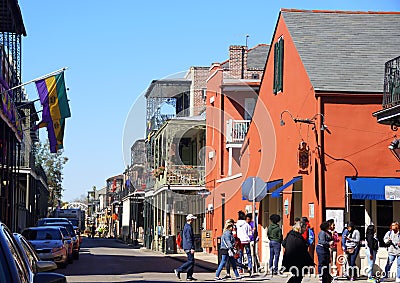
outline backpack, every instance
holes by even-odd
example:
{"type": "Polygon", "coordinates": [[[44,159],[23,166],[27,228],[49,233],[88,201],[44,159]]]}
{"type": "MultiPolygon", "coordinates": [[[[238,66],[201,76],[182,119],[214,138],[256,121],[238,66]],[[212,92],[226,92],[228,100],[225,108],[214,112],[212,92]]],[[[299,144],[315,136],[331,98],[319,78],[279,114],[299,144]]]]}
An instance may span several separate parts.
{"type": "Polygon", "coordinates": [[[315,234],[313,229],[312,228],[308,228],[308,244],[311,245],[314,243],[315,239],[315,234]]]}
{"type": "Polygon", "coordinates": [[[181,249],[183,249],[183,240],[181,235],[182,233],[182,231],[178,232],[178,234],[176,240],[176,245],[181,249]]]}

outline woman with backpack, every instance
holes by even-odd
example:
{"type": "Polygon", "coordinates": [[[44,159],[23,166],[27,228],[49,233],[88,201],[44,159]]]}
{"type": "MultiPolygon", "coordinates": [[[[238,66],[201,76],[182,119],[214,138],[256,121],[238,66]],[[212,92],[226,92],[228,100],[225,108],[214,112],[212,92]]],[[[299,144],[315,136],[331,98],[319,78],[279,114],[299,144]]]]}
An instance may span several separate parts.
{"type": "Polygon", "coordinates": [[[365,236],[366,242],[365,249],[367,259],[368,261],[368,269],[367,273],[368,277],[368,282],[375,282],[375,278],[373,276],[373,267],[376,259],[376,255],[378,251],[379,247],[379,243],[376,237],[376,230],[375,226],[371,224],[367,227],[366,234],[366,238],[365,236]]]}
{"type": "Polygon", "coordinates": [[[345,251],[347,255],[349,265],[349,269],[348,276],[349,276],[351,281],[354,281],[358,274],[357,275],[356,268],[356,259],[358,255],[359,251],[360,236],[360,232],[357,230],[353,222],[349,222],[349,223],[347,227],[348,232],[345,239],[345,251]]]}
{"type": "Polygon", "coordinates": [[[221,272],[227,261],[229,261],[235,274],[236,278],[237,279],[241,279],[237,269],[236,262],[235,257],[234,259],[235,251],[234,253],[235,239],[232,233],[233,228],[233,224],[229,222],[225,224],[224,232],[222,236],[221,237],[221,241],[220,252],[222,256],[221,261],[216,272],[215,281],[224,280],[220,277],[219,277],[221,272]]]}

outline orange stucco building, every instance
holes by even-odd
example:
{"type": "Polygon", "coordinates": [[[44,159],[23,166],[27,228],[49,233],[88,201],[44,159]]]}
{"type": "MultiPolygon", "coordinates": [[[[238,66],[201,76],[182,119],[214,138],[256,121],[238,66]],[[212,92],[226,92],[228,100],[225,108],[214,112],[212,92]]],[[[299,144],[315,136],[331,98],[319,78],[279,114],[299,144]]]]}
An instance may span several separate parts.
{"type": "MultiPolygon", "coordinates": [[[[268,241],[266,234],[270,214],[281,214],[284,234],[288,232],[296,217],[306,216],[318,234],[320,222],[333,217],[337,223],[338,233],[342,232],[345,222],[354,220],[363,237],[366,226],[373,222],[377,227],[378,239],[382,239],[391,221],[400,217],[400,180],[396,171],[400,166],[387,147],[396,134],[385,126],[377,124],[372,114],[381,108],[384,63],[397,56],[400,40],[399,13],[320,11],[288,10],[283,8],[278,17],[260,86],[258,98],[247,134],[238,153],[236,166],[223,184],[209,184],[211,188],[221,190],[209,196],[207,202],[214,201],[213,219],[213,232],[220,233],[221,202],[221,193],[225,193],[225,216],[235,217],[238,210],[245,208],[248,203],[241,200],[241,189],[237,189],[248,177],[258,177],[267,183],[258,206],[260,235],[259,250],[262,261],[268,258],[268,241]]],[[[223,145],[215,146],[216,140],[209,137],[207,131],[207,145],[215,149],[215,157],[222,156],[223,145]]],[[[387,256],[383,250],[378,253],[377,265],[384,265],[387,256]]],[[[217,169],[212,169],[209,174],[216,174],[217,169]]],[[[218,159],[213,166],[219,168],[218,159]]],[[[365,255],[360,252],[360,259],[365,255]]],[[[207,96],[212,95],[208,90],[207,96]]]]}

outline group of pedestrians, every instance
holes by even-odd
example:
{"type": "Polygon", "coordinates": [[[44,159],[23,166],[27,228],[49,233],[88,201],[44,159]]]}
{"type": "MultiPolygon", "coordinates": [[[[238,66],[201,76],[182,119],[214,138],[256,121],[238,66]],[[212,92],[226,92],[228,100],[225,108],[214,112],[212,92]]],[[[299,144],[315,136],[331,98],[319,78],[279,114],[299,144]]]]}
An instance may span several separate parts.
{"type": "MultiPolygon", "coordinates": [[[[318,275],[321,283],[330,283],[337,275],[338,244],[340,240],[338,233],[335,229],[335,224],[333,219],[321,223],[316,243],[314,231],[306,217],[296,218],[291,230],[284,239],[280,224],[280,215],[271,214],[267,233],[270,248],[269,269],[273,276],[283,271],[292,273],[288,283],[300,283],[307,272],[313,272],[315,264],[313,259],[314,247],[318,258],[318,275]],[[278,269],[279,259],[283,247],[282,269],[278,269]]],[[[220,247],[221,261],[216,272],[215,281],[230,278],[230,270],[232,269],[236,279],[242,279],[243,268],[247,268],[250,274],[253,268],[252,253],[252,246],[257,240],[254,230],[255,225],[250,214],[246,215],[240,210],[236,223],[233,219],[226,220],[224,229],[221,239],[220,247]],[[222,270],[225,266],[227,273],[224,279],[220,277],[222,270]],[[245,251],[247,255],[247,266],[243,264],[243,257],[245,251]]],[[[343,256],[347,259],[343,262],[348,266],[341,266],[349,280],[354,281],[360,273],[356,261],[361,247],[361,235],[359,230],[355,227],[354,222],[349,222],[342,233],[342,242],[343,256]]],[[[197,218],[190,213],[186,218],[187,222],[182,232],[182,247],[187,255],[187,262],[173,271],[179,279],[182,272],[187,272],[187,281],[197,280],[193,277],[194,259],[194,239],[192,221],[197,218]]],[[[383,239],[388,251],[388,258],[384,273],[380,273],[386,278],[390,276],[390,270],[395,260],[397,260],[396,282],[400,282],[400,227],[398,222],[393,222],[383,239]]],[[[365,235],[365,252],[368,263],[367,274],[369,282],[376,282],[376,278],[373,273],[373,269],[378,251],[379,245],[375,226],[372,224],[367,227],[365,235]]]]}
{"type": "Polygon", "coordinates": [[[233,270],[235,275],[235,279],[242,279],[243,269],[246,268],[251,276],[253,268],[252,252],[257,236],[255,233],[255,225],[251,213],[246,214],[242,211],[238,211],[238,219],[236,223],[233,219],[228,219],[225,223],[224,231],[221,237],[221,245],[220,247],[221,261],[217,269],[215,277],[215,281],[231,278],[230,271],[231,267],[233,270]],[[225,266],[227,274],[224,278],[220,277],[221,271],[225,266]],[[246,251],[247,261],[247,265],[243,265],[244,253],[246,251]]]}

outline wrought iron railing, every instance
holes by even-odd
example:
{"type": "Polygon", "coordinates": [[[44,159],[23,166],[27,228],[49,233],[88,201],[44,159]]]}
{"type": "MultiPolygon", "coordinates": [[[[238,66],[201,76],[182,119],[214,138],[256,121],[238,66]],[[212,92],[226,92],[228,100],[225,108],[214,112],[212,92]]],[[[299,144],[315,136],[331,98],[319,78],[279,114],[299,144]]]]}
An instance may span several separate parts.
{"type": "Polygon", "coordinates": [[[156,171],[156,186],[167,185],[182,185],[199,186],[204,185],[205,181],[205,166],[180,165],[172,165],[168,166],[160,173],[160,171],[156,171]]]}
{"type": "Polygon", "coordinates": [[[250,120],[233,120],[231,119],[227,121],[226,134],[226,141],[229,143],[241,143],[243,142],[245,138],[250,124],[250,120]]]}
{"type": "Polygon", "coordinates": [[[383,108],[389,108],[400,104],[400,56],[385,63],[384,91],[383,96],[383,102],[382,104],[383,108]]]}

